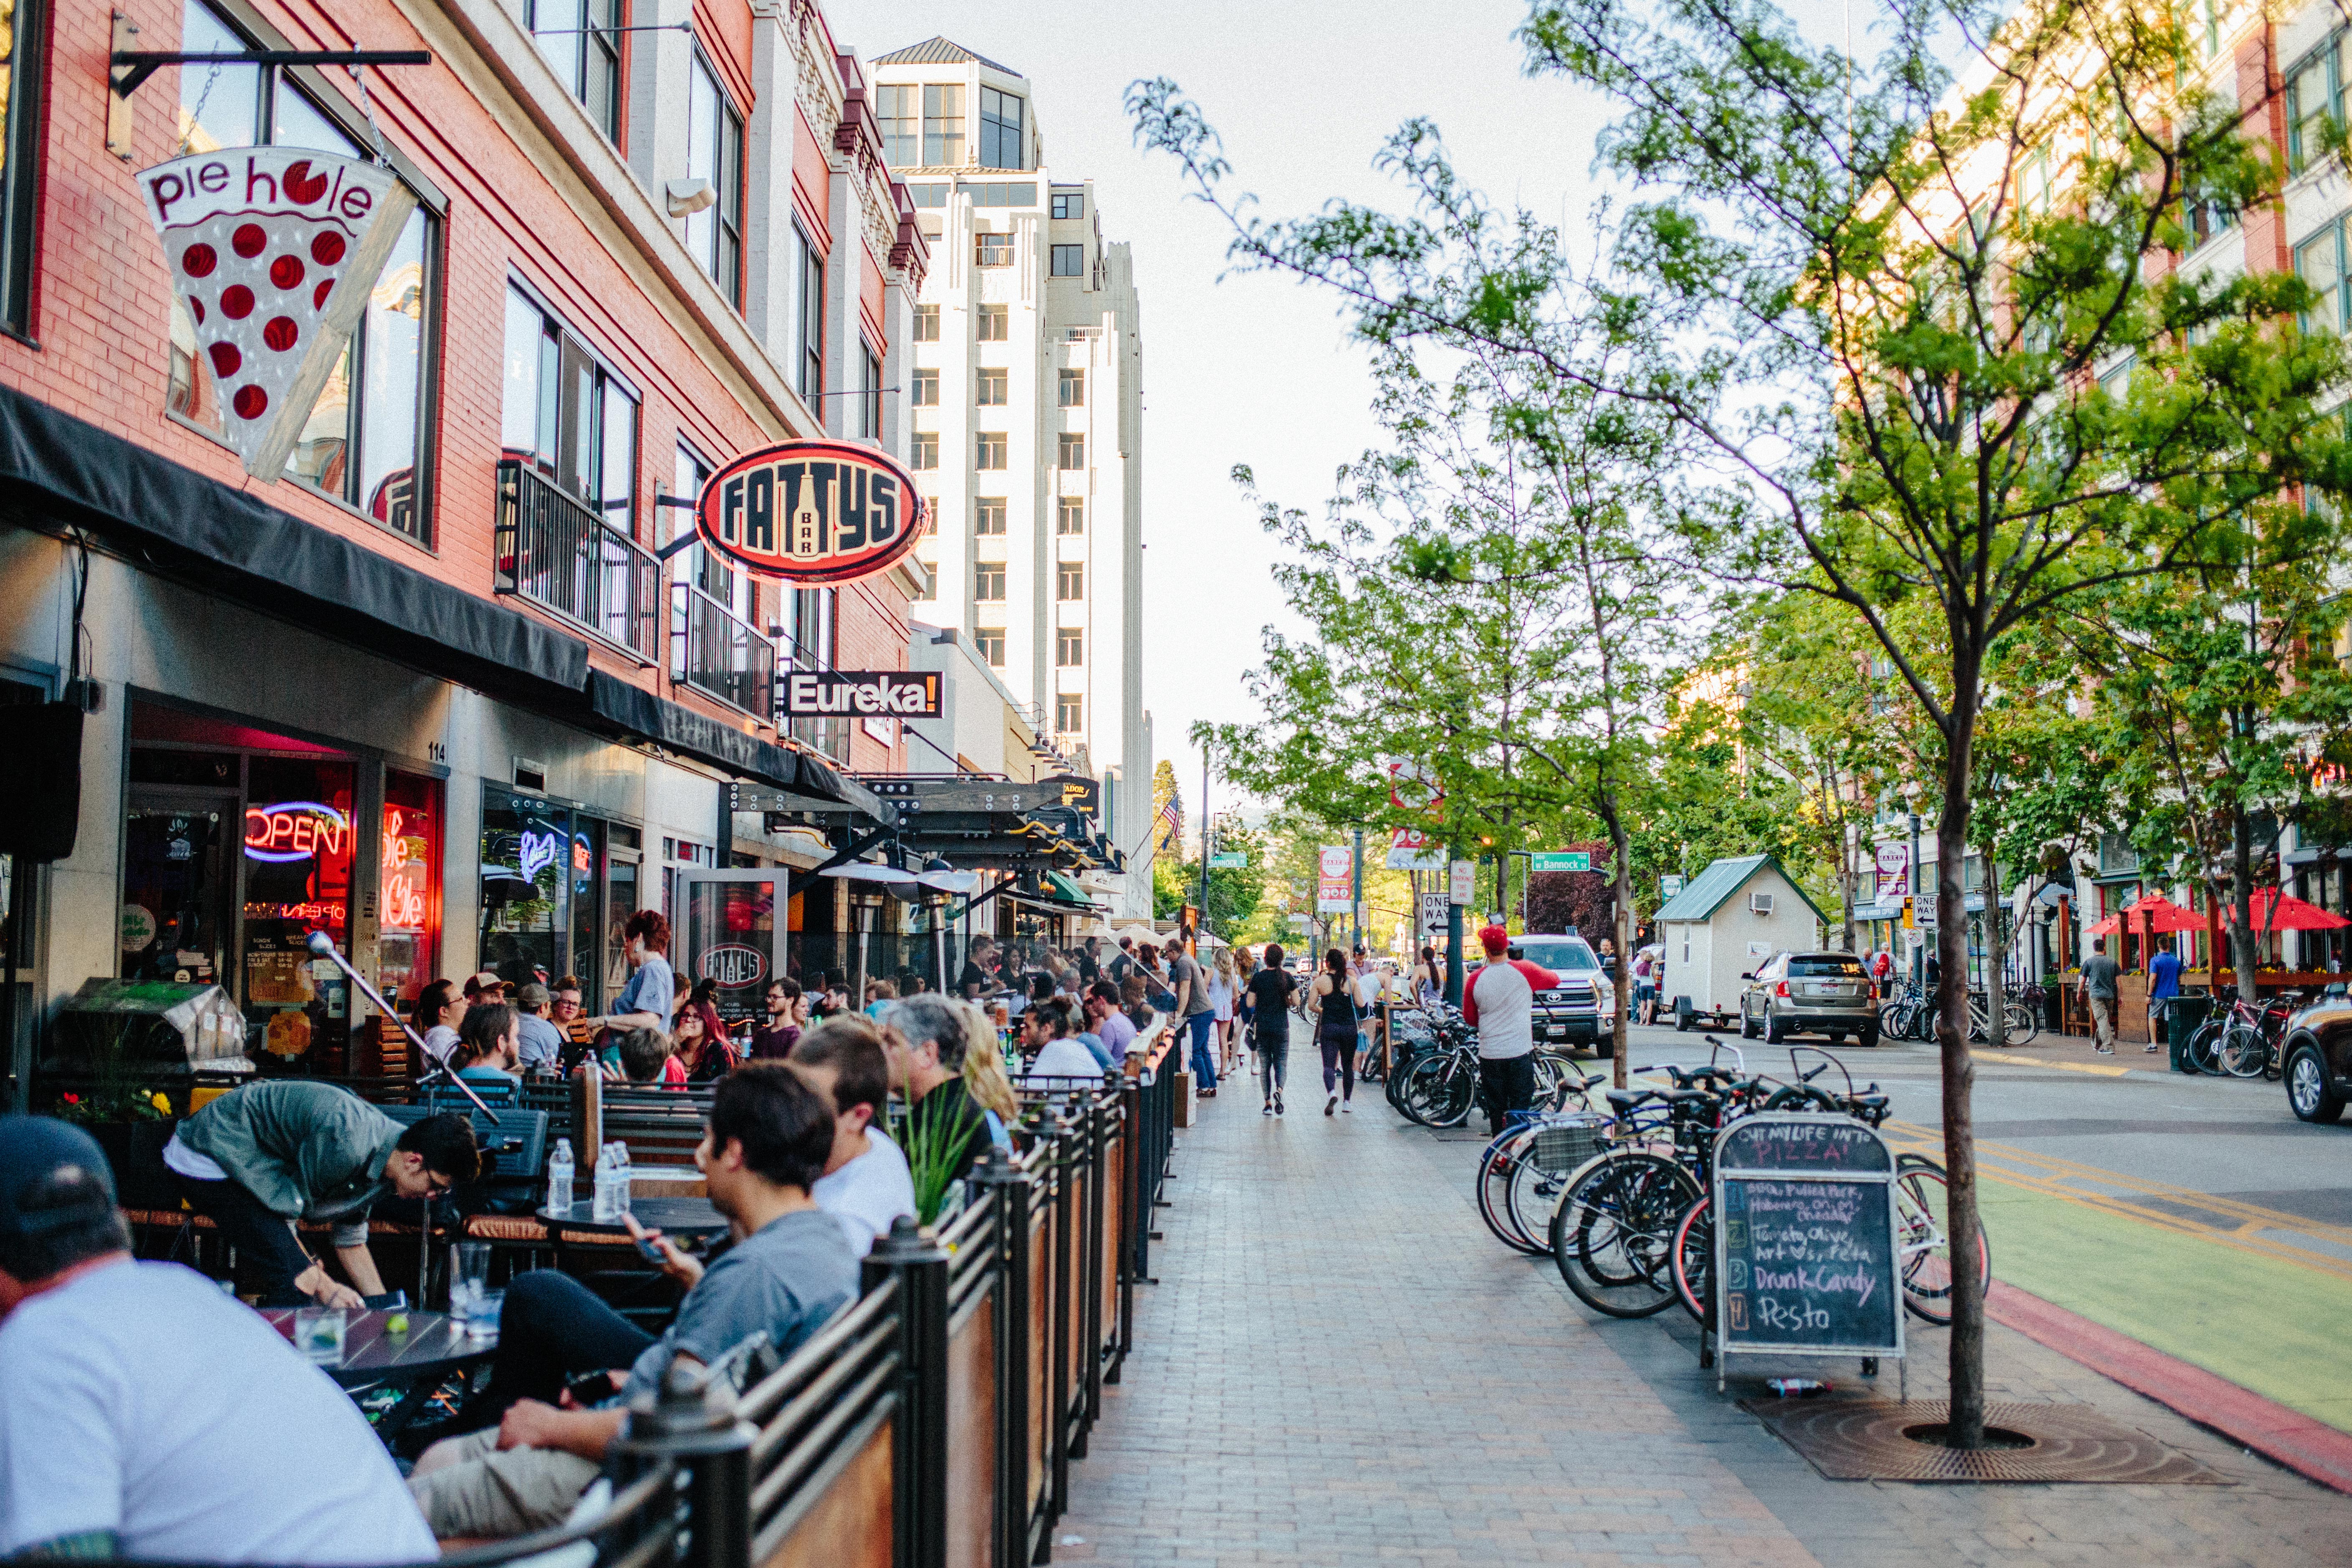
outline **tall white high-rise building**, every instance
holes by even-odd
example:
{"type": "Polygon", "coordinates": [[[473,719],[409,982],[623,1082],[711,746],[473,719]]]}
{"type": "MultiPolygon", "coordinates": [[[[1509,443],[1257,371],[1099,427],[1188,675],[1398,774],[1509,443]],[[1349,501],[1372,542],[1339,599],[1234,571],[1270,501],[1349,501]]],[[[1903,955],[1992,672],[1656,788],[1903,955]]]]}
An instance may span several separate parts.
{"type": "MultiPolygon", "coordinates": [[[[1102,780],[1106,826],[1117,846],[1136,857],[1151,816],[1150,739],[1141,700],[1141,408],[1139,310],[1129,246],[1105,243],[1093,183],[1051,176],[1028,79],[937,37],[872,62],[873,108],[889,169],[908,186],[932,260],[916,308],[910,370],[910,460],[935,507],[937,531],[918,552],[931,569],[935,603],[917,615],[961,629],[1076,770],[1102,780]]],[[[1116,899],[1119,912],[1150,915],[1150,878],[1139,872],[1116,899]]]]}

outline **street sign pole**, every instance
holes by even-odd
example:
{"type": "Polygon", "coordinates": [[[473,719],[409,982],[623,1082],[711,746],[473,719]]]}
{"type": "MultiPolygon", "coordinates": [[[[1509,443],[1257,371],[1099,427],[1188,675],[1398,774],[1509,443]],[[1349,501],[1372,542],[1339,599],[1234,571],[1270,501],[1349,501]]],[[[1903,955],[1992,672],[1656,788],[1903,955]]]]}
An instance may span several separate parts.
{"type": "Polygon", "coordinates": [[[1458,862],[1459,850],[1449,847],[1448,860],[1449,888],[1447,926],[1446,999],[1457,1008],[1462,1003],[1465,976],[1465,956],[1463,900],[1453,895],[1459,890],[1452,885],[1455,879],[1454,868],[1458,862]]]}
{"type": "Polygon", "coordinates": [[[1359,827],[1353,835],[1353,879],[1350,918],[1353,928],[1351,948],[1360,948],[1365,944],[1362,925],[1363,903],[1363,831],[1359,827]]]}

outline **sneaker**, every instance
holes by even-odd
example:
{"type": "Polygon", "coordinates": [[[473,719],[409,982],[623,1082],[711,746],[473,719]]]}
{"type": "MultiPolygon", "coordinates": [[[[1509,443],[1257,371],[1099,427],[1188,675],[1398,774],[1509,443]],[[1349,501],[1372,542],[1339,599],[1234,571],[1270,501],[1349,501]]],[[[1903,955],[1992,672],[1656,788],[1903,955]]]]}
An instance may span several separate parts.
{"type": "Polygon", "coordinates": [[[1284,1100],[1281,1093],[1277,1090],[1274,1101],[1274,1114],[1277,1117],[1283,1117],[1285,1110],[1284,1100]]]}
{"type": "Polygon", "coordinates": [[[2151,1043],[2144,1047],[2145,1051],[2149,1054],[2157,1053],[2160,1048],[2158,1044],[2151,1043]]]}
{"type": "Polygon", "coordinates": [[[1271,1100],[1262,1103],[1262,1115],[1270,1117],[1276,1114],[1274,1104],[1271,1100]]]}
{"type": "Polygon", "coordinates": [[[1352,1114],[1352,1100],[1346,1100],[1341,1103],[1340,1110],[1342,1113],[1352,1114]]]}
{"type": "Polygon", "coordinates": [[[1324,1114],[1328,1117],[1334,1114],[1338,1100],[1337,1094],[1330,1094],[1328,1099],[1324,1114]]]}
{"type": "Polygon", "coordinates": [[[2106,1046],[2095,1046],[2095,1051],[2099,1054],[2115,1054],[2113,1047],[2106,1046]]]}

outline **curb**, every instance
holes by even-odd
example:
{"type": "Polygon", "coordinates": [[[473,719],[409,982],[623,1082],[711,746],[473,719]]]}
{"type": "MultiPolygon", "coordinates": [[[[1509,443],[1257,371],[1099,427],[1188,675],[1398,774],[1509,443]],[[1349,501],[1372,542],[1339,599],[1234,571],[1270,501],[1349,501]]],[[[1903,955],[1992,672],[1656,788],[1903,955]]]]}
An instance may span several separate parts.
{"type": "Polygon", "coordinates": [[[1997,1280],[1991,1283],[1987,1303],[1988,1317],[2315,1481],[2340,1492],[2352,1493],[2352,1435],[2294,1410],[2041,1298],[1997,1280]]]}

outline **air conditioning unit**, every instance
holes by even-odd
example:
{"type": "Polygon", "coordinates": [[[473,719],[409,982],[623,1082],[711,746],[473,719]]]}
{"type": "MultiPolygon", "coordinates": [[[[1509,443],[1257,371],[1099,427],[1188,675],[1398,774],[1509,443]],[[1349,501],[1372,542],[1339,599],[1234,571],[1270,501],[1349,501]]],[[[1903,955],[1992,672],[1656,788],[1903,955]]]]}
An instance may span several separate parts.
{"type": "Polygon", "coordinates": [[[1774,908],[1774,895],[1767,891],[1751,891],[1748,904],[1751,913],[1760,916],[1770,916],[1774,908]]]}

